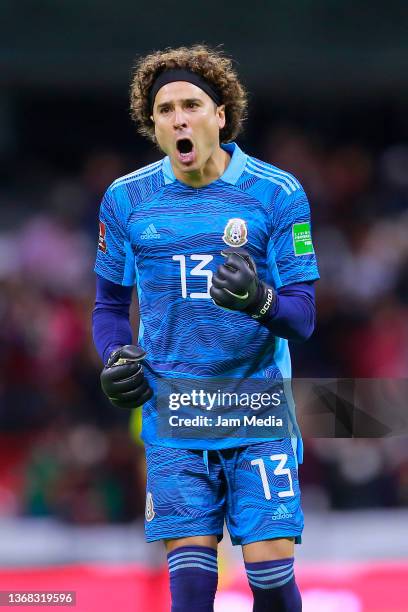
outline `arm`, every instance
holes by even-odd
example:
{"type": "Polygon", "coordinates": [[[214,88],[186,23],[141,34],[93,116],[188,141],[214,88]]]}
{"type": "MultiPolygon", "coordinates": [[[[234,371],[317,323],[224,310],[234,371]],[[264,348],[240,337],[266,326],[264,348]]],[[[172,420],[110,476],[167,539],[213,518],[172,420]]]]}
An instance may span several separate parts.
{"type": "Polygon", "coordinates": [[[93,313],[93,334],[95,345],[105,365],[101,375],[102,389],[114,406],[133,409],[149,400],[152,396],[151,390],[143,374],[143,369],[140,363],[146,355],[140,347],[131,344],[132,336],[129,319],[129,310],[131,301],[132,287],[125,287],[111,282],[97,275],[97,287],[95,307],[93,313]]]}
{"type": "Polygon", "coordinates": [[[93,336],[96,348],[105,365],[101,374],[101,382],[102,390],[114,406],[133,409],[141,405],[152,397],[152,392],[144,375],[141,363],[145,356],[145,352],[140,347],[132,345],[132,335],[129,319],[129,311],[134,279],[134,258],[125,228],[128,211],[124,204],[120,205],[116,201],[110,188],[106,193],[101,204],[99,226],[99,239],[95,271],[97,275],[97,286],[95,306],[93,313],[93,336]]]}
{"type": "Polygon", "coordinates": [[[277,336],[297,341],[302,341],[307,339],[313,332],[315,321],[314,287],[306,283],[297,283],[282,287],[277,291],[269,285],[258,278],[255,264],[251,256],[246,251],[238,250],[223,253],[227,258],[225,264],[220,265],[213,278],[213,282],[210,292],[213,301],[218,305],[224,308],[244,312],[272,331],[277,336]]]}
{"type": "Polygon", "coordinates": [[[293,341],[300,342],[306,341],[312,334],[314,330],[316,319],[315,294],[313,283],[297,283],[281,287],[277,292],[275,296],[275,303],[273,308],[269,315],[263,323],[269,329],[277,336],[293,341]]]}
{"type": "Polygon", "coordinates": [[[111,353],[118,347],[132,343],[132,333],[129,320],[129,312],[133,287],[118,285],[97,275],[96,286],[96,299],[92,317],[93,325],[93,337],[95,346],[104,364],[106,364],[111,353]]]}

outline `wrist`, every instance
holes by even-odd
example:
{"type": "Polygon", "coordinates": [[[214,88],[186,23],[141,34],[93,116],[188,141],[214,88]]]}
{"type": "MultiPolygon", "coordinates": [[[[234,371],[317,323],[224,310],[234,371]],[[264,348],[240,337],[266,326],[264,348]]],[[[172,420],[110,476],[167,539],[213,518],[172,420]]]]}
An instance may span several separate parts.
{"type": "Polygon", "coordinates": [[[141,347],[137,345],[123,345],[125,346],[120,346],[113,350],[110,355],[107,362],[107,367],[109,367],[121,365],[134,363],[138,363],[142,361],[146,355],[145,351],[141,347]]]}
{"type": "Polygon", "coordinates": [[[113,345],[113,346],[110,350],[106,365],[111,368],[116,362],[119,356],[122,347],[121,346],[113,345]]]}
{"type": "Polygon", "coordinates": [[[118,345],[117,343],[113,343],[107,347],[105,351],[104,364],[105,366],[110,365],[115,361],[114,357],[116,353],[120,350],[122,345],[118,345]]]}
{"type": "Polygon", "coordinates": [[[260,321],[267,318],[275,306],[276,298],[276,292],[272,287],[261,281],[258,285],[256,297],[250,306],[247,307],[246,312],[254,319],[260,321]]]}

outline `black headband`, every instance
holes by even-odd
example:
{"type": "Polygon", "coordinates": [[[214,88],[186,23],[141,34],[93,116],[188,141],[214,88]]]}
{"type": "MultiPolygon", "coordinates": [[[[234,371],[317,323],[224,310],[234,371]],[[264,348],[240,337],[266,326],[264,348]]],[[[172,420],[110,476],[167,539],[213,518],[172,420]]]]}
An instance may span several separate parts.
{"type": "Polygon", "coordinates": [[[217,106],[221,105],[222,101],[220,94],[214,86],[197,73],[184,69],[180,69],[170,69],[161,73],[154,82],[150,90],[149,94],[150,108],[153,109],[154,101],[159,89],[170,82],[181,81],[189,82],[201,88],[215,102],[217,106]]]}

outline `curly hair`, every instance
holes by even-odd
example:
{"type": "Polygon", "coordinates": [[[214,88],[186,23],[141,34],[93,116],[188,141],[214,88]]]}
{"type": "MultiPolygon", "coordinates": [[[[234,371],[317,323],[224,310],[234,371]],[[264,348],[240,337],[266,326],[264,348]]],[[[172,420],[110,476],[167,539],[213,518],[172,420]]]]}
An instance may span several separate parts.
{"type": "Polygon", "coordinates": [[[222,102],[225,106],[226,125],[220,131],[220,143],[226,143],[235,139],[241,130],[243,122],[246,118],[247,102],[247,95],[232,65],[232,61],[221,52],[201,44],[190,47],[168,48],[162,51],[158,51],[141,58],[136,65],[131,82],[130,101],[131,116],[137,124],[139,132],[156,143],[154,125],[151,119],[151,111],[149,99],[149,92],[156,78],[163,72],[169,69],[178,68],[186,69],[196,73],[213,85],[220,93],[222,102]]]}

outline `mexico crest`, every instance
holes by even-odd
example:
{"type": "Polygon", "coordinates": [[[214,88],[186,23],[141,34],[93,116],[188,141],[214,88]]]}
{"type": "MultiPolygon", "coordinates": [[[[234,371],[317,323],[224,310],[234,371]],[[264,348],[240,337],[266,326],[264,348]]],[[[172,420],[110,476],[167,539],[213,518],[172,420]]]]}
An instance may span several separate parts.
{"type": "Polygon", "coordinates": [[[225,227],[224,232],[222,239],[228,245],[234,247],[240,247],[247,243],[248,230],[245,221],[239,218],[230,219],[225,227]]]}

